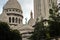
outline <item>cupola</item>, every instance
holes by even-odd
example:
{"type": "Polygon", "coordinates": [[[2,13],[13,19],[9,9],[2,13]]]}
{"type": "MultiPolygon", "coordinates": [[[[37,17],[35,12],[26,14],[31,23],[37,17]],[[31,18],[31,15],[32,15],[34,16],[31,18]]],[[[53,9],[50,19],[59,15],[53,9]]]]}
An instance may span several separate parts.
{"type": "Polygon", "coordinates": [[[17,0],[8,0],[8,2],[4,5],[3,9],[12,9],[10,8],[18,9],[22,11],[21,6],[17,0]]]}

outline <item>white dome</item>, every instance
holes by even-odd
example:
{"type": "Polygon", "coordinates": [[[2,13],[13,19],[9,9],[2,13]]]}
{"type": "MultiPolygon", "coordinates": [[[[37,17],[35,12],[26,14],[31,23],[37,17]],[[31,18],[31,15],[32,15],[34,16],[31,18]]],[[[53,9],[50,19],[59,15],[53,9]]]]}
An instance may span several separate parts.
{"type": "Polygon", "coordinates": [[[21,6],[18,2],[17,0],[8,0],[8,2],[4,5],[4,9],[12,8],[16,8],[17,9],[22,10],[21,7],[21,6]]]}

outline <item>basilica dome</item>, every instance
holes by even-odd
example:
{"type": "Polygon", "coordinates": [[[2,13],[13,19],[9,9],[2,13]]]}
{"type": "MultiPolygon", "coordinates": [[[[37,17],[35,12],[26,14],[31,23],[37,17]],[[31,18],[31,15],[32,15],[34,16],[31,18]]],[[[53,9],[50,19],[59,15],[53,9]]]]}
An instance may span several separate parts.
{"type": "Polygon", "coordinates": [[[8,0],[8,2],[4,5],[4,9],[7,9],[12,8],[22,10],[21,7],[21,6],[17,0],[8,0]]]}

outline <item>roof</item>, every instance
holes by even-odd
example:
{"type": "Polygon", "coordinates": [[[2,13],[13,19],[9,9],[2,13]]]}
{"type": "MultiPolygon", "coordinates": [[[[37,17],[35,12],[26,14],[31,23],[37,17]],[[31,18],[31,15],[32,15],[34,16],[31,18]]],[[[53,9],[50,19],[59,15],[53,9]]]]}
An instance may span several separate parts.
{"type": "Polygon", "coordinates": [[[19,30],[20,30],[20,34],[21,33],[33,32],[34,30],[35,29],[31,26],[26,24],[27,25],[23,25],[19,30]]]}
{"type": "Polygon", "coordinates": [[[21,7],[21,6],[17,0],[8,0],[6,4],[4,5],[4,9],[13,8],[19,9],[22,10],[21,7]]]}
{"type": "Polygon", "coordinates": [[[35,29],[31,26],[26,24],[27,25],[22,25],[24,26],[19,29],[21,30],[31,30],[35,29]]]}

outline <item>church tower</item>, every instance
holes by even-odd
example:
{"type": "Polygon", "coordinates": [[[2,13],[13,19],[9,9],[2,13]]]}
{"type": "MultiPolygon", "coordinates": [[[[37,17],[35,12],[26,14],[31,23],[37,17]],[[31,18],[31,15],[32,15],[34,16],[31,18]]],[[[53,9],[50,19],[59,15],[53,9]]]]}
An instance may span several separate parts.
{"type": "Polygon", "coordinates": [[[35,25],[34,24],[33,14],[31,10],[30,15],[30,20],[28,22],[29,25],[31,26],[35,25]]]}
{"type": "Polygon", "coordinates": [[[2,16],[4,16],[4,17],[3,17],[0,19],[2,21],[4,19],[4,21],[6,21],[10,25],[11,28],[16,29],[21,26],[23,23],[22,23],[22,20],[23,20],[23,15],[22,14],[23,12],[22,11],[21,5],[18,2],[17,0],[8,0],[7,3],[4,5],[4,7],[3,7],[3,12],[2,13],[3,15],[2,16]],[[5,16],[4,15],[5,15],[5,16]]]}
{"type": "Polygon", "coordinates": [[[52,6],[53,2],[55,3],[53,4],[57,4],[57,0],[34,0],[34,15],[35,23],[38,18],[38,22],[42,20],[41,19],[45,20],[43,19],[49,19],[49,10],[52,6]]]}
{"type": "Polygon", "coordinates": [[[34,0],[34,16],[35,22],[37,18],[39,22],[40,20],[41,22],[41,18],[44,19],[48,19],[49,15],[49,9],[48,0],[34,0]]]}

